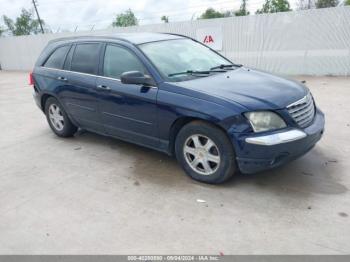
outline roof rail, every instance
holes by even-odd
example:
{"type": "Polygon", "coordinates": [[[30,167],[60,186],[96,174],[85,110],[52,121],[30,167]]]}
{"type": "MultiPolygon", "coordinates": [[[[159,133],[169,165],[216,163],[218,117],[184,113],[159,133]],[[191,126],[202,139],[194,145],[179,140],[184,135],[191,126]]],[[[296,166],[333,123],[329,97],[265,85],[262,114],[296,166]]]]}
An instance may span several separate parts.
{"type": "Polygon", "coordinates": [[[53,43],[61,41],[77,40],[84,39],[97,39],[101,38],[106,39],[111,39],[118,40],[130,43],[132,43],[132,42],[124,38],[121,38],[117,36],[105,35],[90,35],[92,36],[87,35],[84,35],[80,36],[70,36],[53,39],[48,42],[49,43],[53,43]]]}

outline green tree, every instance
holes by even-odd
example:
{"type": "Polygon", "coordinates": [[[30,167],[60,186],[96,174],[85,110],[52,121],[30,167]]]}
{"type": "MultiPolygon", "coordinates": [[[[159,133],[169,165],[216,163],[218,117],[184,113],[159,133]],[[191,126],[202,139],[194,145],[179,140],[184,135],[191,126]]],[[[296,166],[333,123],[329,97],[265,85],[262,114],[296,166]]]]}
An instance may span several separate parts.
{"type": "Polygon", "coordinates": [[[115,21],[113,21],[112,26],[115,27],[125,27],[138,25],[138,20],[135,15],[130,8],[123,13],[121,13],[117,14],[115,21]]]}
{"type": "Polygon", "coordinates": [[[163,21],[165,23],[169,23],[169,17],[164,15],[161,17],[161,21],[163,21]]]}
{"type": "MultiPolygon", "coordinates": [[[[41,33],[40,25],[38,19],[34,19],[34,15],[32,11],[33,10],[29,10],[23,9],[22,8],[20,16],[16,18],[15,22],[10,18],[4,15],[3,20],[7,28],[7,30],[11,32],[11,34],[16,36],[21,35],[25,35],[36,34],[41,33]]],[[[42,19],[41,22],[44,26],[44,22],[42,19]]]]}
{"type": "Polygon", "coordinates": [[[289,2],[287,1],[289,0],[265,0],[265,2],[262,7],[262,8],[257,10],[256,13],[256,14],[269,13],[284,12],[291,11],[289,2]]]}
{"type": "Polygon", "coordinates": [[[345,3],[345,5],[350,5],[350,0],[346,0],[345,3]]]}
{"type": "Polygon", "coordinates": [[[205,19],[220,18],[225,17],[225,14],[215,10],[216,9],[210,8],[209,8],[198,18],[201,19],[205,19]]]}
{"type": "Polygon", "coordinates": [[[317,0],[316,3],[316,8],[323,8],[334,7],[338,5],[339,1],[337,0],[317,0]]]}
{"type": "Polygon", "coordinates": [[[0,36],[2,36],[2,35],[5,31],[5,30],[0,24],[0,36]]]}
{"type": "Polygon", "coordinates": [[[225,17],[230,17],[235,16],[235,12],[232,10],[228,10],[222,13],[224,16],[225,17]]]}
{"type": "Polygon", "coordinates": [[[235,16],[245,16],[249,15],[249,11],[247,11],[247,6],[246,8],[247,2],[249,0],[242,0],[242,2],[239,10],[235,12],[235,16]]]}

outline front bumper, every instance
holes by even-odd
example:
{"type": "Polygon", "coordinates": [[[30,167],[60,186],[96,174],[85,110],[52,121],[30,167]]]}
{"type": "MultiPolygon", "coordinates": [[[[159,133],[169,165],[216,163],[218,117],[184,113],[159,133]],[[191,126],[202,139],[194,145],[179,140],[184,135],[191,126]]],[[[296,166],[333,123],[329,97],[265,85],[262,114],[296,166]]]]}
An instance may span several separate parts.
{"type": "Polygon", "coordinates": [[[314,119],[311,125],[302,130],[298,130],[294,128],[290,128],[282,131],[270,132],[266,134],[258,136],[257,134],[237,133],[232,134],[232,140],[235,146],[237,163],[239,168],[242,173],[253,173],[273,168],[293,160],[301,156],[311,150],[316,143],[320,140],[324,131],[325,120],[324,115],[321,111],[317,109],[314,119]]]}

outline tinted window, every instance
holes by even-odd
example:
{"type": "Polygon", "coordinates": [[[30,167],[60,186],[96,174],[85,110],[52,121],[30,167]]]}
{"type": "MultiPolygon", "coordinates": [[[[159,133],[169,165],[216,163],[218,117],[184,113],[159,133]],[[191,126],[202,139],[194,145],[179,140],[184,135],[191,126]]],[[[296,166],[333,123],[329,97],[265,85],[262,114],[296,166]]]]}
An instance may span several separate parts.
{"type": "Polygon", "coordinates": [[[71,64],[71,70],[73,71],[91,74],[96,74],[97,72],[97,68],[99,57],[99,44],[97,43],[91,43],[87,44],[78,44],[75,49],[75,50],[71,64]]]}
{"type": "Polygon", "coordinates": [[[72,59],[74,53],[75,47],[73,44],[67,55],[64,63],[63,69],[66,70],[70,70],[72,59]]]}
{"type": "Polygon", "coordinates": [[[103,72],[104,72],[104,76],[109,77],[120,79],[120,75],[125,72],[130,71],[139,71],[145,74],[146,72],[142,64],[136,56],[129,51],[124,48],[116,46],[111,45],[107,45],[105,53],[103,72]]]}
{"type": "Polygon", "coordinates": [[[63,46],[58,48],[53,52],[43,66],[51,68],[62,69],[65,58],[70,46],[63,46]]]}

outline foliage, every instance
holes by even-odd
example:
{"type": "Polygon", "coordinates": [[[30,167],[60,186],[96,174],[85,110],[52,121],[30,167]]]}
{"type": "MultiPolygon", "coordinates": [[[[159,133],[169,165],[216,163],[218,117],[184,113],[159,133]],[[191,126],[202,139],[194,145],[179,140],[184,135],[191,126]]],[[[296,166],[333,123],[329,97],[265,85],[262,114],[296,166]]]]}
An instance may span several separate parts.
{"type": "Polygon", "coordinates": [[[138,25],[138,20],[135,15],[130,8],[123,13],[121,13],[117,14],[115,21],[113,21],[112,26],[115,27],[122,27],[133,26],[138,25]]]}
{"type": "Polygon", "coordinates": [[[207,8],[205,12],[201,14],[201,16],[197,19],[209,19],[216,18],[231,17],[235,15],[234,12],[234,11],[227,10],[223,12],[217,11],[213,8],[207,8]]]}
{"type": "Polygon", "coordinates": [[[316,8],[321,8],[334,7],[338,5],[339,1],[337,0],[317,0],[316,3],[316,8]]]}
{"type": "Polygon", "coordinates": [[[169,17],[164,15],[161,17],[161,21],[164,21],[164,23],[169,23],[169,17]]]}
{"type": "Polygon", "coordinates": [[[265,0],[265,2],[262,7],[262,8],[257,10],[256,13],[258,14],[267,13],[271,13],[282,12],[291,11],[289,2],[287,1],[289,0],[265,0]]]}
{"type": "MultiPolygon", "coordinates": [[[[40,24],[38,19],[34,19],[34,16],[32,10],[30,10],[22,9],[21,12],[20,16],[16,18],[15,22],[10,18],[4,15],[3,19],[8,31],[13,35],[17,36],[21,35],[25,35],[36,34],[41,33],[40,24]]],[[[44,22],[42,19],[41,22],[44,26],[44,22]]]]}
{"type": "Polygon", "coordinates": [[[208,8],[199,18],[200,19],[205,19],[220,18],[225,17],[225,13],[222,13],[212,8],[208,8]]]}
{"type": "Polygon", "coordinates": [[[5,31],[5,30],[0,24],[0,36],[2,36],[2,35],[5,31]]]}
{"type": "Polygon", "coordinates": [[[232,10],[233,11],[228,10],[224,12],[223,13],[224,17],[230,17],[235,16],[235,12],[232,10]]]}
{"type": "Polygon", "coordinates": [[[345,3],[345,5],[350,5],[350,0],[346,0],[345,3]]]}
{"type": "Polygon", "coordinates": [[[242,0],[241,6],[240,6],[239,10],[235,12],[235,16],[245,16],[249,15],[249,11],[247,11],[247,6],[246,8],[247,2],[249,0],[242,0]]]}

